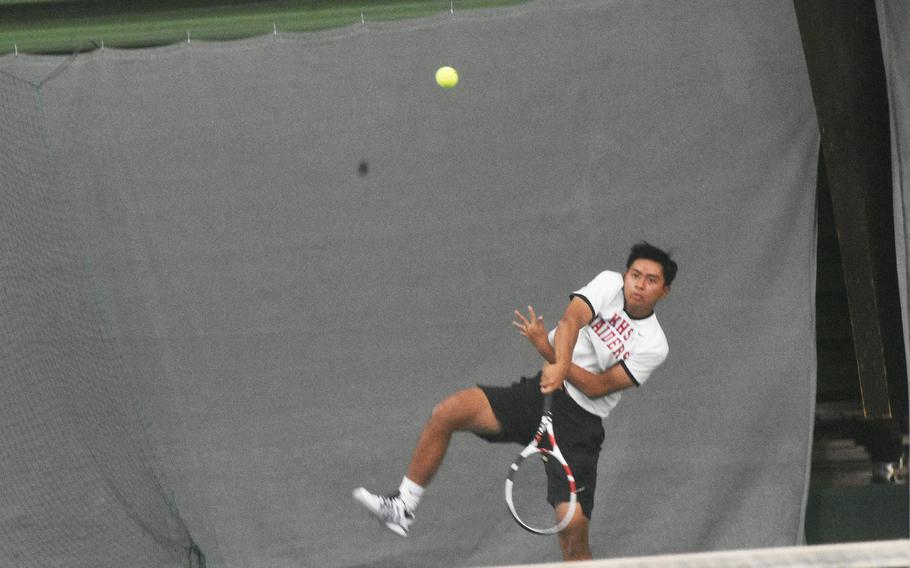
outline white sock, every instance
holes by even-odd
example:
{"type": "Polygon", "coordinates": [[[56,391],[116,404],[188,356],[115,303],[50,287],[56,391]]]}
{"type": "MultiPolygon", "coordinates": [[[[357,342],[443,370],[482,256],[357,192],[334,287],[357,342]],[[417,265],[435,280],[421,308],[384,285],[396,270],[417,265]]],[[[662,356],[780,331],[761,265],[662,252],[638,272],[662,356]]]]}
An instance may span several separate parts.
{"type": "Polygon", "coordinates": [[[402,480],[399,490],[400,497],[409,510],[413,512],[416,508],[425,490],[425,488],[417,484],[405,476],[402,480]]]}

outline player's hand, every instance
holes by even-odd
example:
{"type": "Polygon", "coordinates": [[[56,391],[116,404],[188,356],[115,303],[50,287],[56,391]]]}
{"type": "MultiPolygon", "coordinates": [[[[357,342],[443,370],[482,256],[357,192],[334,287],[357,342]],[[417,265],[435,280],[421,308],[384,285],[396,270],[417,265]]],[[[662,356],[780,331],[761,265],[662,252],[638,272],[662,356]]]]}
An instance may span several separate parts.
{"type": "Polygon", "coordinates": [[[541,392],[546,395],[562,388],[562,386],[568,372],[568,365],[562,364],[553,364],[545,362],[542,369],[540,384],[541,392]]]}
{"type": "Polygon", "coordinates": [[[517,328],[520,334],[528,339],[533,346],[539,351],[544,347],[549,344],[548,334],[544,322],[543,316],[537,316],[532,306],[528,306],[529,317],[525,318],[523,314],[517,310],[513,311],[517,319],[513,321],[513,325],[517,328]]]}

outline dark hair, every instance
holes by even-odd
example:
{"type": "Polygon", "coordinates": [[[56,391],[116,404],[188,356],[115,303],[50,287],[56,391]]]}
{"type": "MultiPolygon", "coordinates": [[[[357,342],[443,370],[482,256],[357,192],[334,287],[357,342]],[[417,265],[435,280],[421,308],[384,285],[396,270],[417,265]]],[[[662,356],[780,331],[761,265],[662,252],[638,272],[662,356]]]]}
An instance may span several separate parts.
{"type": "Polygon", "coordinates": [[[633,245],[625,267],[628,269],[636,259],[645,259],[654,261],[658,263],[662,266],[666,286],[670,286],[675,278],[678,268],[677,263],[673,260],[668,253],[644,241],[633,245]]]}

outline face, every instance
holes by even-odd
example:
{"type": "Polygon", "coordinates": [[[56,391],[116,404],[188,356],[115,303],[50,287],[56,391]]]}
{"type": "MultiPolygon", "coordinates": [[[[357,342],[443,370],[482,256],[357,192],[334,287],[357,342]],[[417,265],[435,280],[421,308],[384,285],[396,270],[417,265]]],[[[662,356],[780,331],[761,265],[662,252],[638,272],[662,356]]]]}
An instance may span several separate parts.
{"type": "Polygon", "coordinates": [[[656,303],[668,294],[670,289],[665,283],[662,266],[657,262],[646,259],[636,259],[624,274],[624,293],[627,313],[634,317],[643,317],[649,315],[653,310],[656,303]]]}

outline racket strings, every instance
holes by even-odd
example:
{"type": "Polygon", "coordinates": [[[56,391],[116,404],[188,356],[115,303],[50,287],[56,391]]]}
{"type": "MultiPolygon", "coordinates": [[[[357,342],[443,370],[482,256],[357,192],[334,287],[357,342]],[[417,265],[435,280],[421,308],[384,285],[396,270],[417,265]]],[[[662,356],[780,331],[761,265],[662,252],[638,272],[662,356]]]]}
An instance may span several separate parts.
{"type": "Polygon", "coordinates": [[[555,511],[548,499],[549,485],[566,485],[564,469],[561,463],[547,451],[541,450],[527,457],[513,476],[512,498],[516,513],[523,522],[532,527],[542,529],[554,526],[558,522],[555,511]]]}
{"type": "Polygon", "coordinates": [[[551,398],[547,397],[544,401],[544,415],[532,442],[522,452],[519,458],[512,465],[506,483],[506,500],[513,515],[522,527],[532,532],[540,534],[552,534],[563,529],[574,511],[576,489],[569,466],[565,463],[561,453],[557,447],[552,426],[551,398]],[[570,508],[561,507],[562,515],[558,516],[555,504],[569,501],[570,508]]]}

